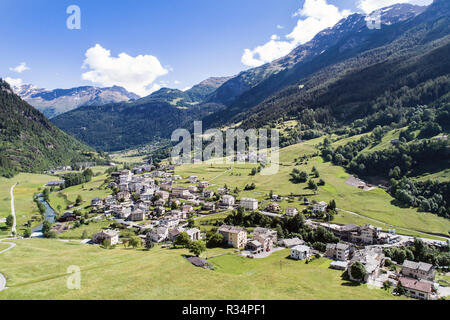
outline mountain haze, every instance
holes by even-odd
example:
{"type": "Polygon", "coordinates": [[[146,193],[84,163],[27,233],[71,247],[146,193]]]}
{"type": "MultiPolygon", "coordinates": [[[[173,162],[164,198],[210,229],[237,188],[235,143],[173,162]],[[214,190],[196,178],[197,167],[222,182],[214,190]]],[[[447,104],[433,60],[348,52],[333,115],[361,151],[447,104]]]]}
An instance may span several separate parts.
{"type": "Polygon", "coordinates": [[[129,92],[121,87],[115,86],[108,88],[101,88],[89,86],[79,87],[68,89],[59,89],[51,90],[39,88],[32,85],[27,84],[17,87],[13,87],[14,92],[49,118],[52,118],[60,114],[74,109],[80,106],[89,105],[101,105],[109,103],[120,102],[139,99],[138,95],[129,92]]]}

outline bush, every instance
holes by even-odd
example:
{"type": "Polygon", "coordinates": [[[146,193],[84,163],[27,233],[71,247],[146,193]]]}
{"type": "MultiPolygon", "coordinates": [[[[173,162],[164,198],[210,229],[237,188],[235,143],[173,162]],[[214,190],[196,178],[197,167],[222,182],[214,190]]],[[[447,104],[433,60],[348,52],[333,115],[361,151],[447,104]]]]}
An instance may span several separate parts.
{"type": "Polygon", "coordinates": [[[189,236],[186,232],[183,232],[179,234],[174,243],[175,245],[187,248],[189,247],[191,240],[189,236]]]}
{"type": "Polygon", "coordinates": [[[314,244],[313,242],[313,247],[316,251],[317,250],[321,252],[325,252],[326,250],[326,244],[321,242],[315,242],[314,244]]]}
{"type": "Polygon", "coordinates": [[[26,228],[24,231],[23,237],[26,238],[30,238],[32,233],[32,232],[31,228],[26,228]]]}
{"type": "Polygon", "coordinates": [[[11,215],[9,215],[6,219],[6,224],[8,227],[12,227],[14,222],[14,217],[11,215]]]}
{"type": "Polygon", "coordinates": [[[367,272],[364,266],[361,262],[358,261],[354,263],[353,264],[351,267],[350,272],[353,278],[358,280],[359,281],[363,281],[367,274],[367,272]]]}
{"type": "Polygon", "coordinates": [[[221,247],[223,246],[225,242],[224,237],[222,234],[215,232],[209,232],[207,235],[207,247],[210,248],[221,247]]]}
{"type": "Polygon", "coordinates": [[[206,246],[204,242],[202,241],[194,241],[190,243],[189,248],[189,252],[193,254],[198,257],[199,256],[200,256],[202,252],[206,251],[206,246]]]}

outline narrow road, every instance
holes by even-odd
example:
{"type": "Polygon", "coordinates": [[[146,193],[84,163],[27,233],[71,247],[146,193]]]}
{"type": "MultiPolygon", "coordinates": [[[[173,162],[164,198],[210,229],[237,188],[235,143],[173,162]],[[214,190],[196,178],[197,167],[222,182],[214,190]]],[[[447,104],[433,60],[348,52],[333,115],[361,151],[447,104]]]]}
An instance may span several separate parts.
{"type": "Polygon", "coordinates": [[[17,183],[11,187],[11,192],[10,190],[11,198],[11,214],[13,217],[13,225],[11,230],[14,236],[15,235],[16,235],[17,230],[16,229],[16,217],[15,213],[14,198],[14,189],[17,185],[17,183]]]}
{"type": "MultiPolygon", "coordinates": [[[[12,239],[2,239],[1,238],[0,243],[4,243],[10,245],[10,247],[1,251],[0,250],[0,254],[2,254],[10,250],[16,246],[16,244],[15,243],[7,242],[2,242],[5,240],[14,240],[12,239]]],[[[7,289],[6,284],[6,279],[2,273],[0,273],[0,292],[6,289],[7,289]]]]}
{"type": "Polygon", "coordinates": [[[1,238],[0,243],[2,243],[10,245],[10,247],[1,251],[0,250],[0,254],[2,254],[10,250],[16,246],[16,244],[15,243],[7,242],[2,242],[5,240],[14,240],[12,239],[2,239],[1,238]]]}
{"type": "Polygon", "coordinates": [[[3,274],[0,273],[0,292],[6,289],[6,279],[3,275],[3,274]]]}
{"type": "MultiPolygon", "coordinates": [[[[15,211],[14,200],[14,189],[17,185],[17,182],[16,184],[12,186],[10,191],[11,199],[11,214],[13,218],[13,224],[11,230],[11,231],[14,237],[15,236],[17,232],[16,228],[17,222],[15,211]]],[[[0,273],[0,292],[6,289],[7,289],[6,284],[6,279],[2,273],[0,273]]],[[[9,240],[7,239],[2,239],[1,238],[0,243],[4,243],[10,245],[10,247],[1,251],[0,250],[0,254],[2,254],[10,250],[16,246],[16,244],[15,243],[7,242],[2,242],[5,240],[9,240]]]]}
{"type": "MultiPolygon", "coordinates": [[[[449,238],[443,235],[438,235],[430,233],[424,232],[419,231],[402,227],[395,226],[382,221],[378,220],[365,216],[359,214],[354,212],[338,208],[336,210],[340,211],[356,216],[375,222],[381,224],[391,227],[398,230],[402,230],[422,234],[425,236],[429,236],[429,235],[448,239],[449,238]]],[[[421,238],[424,239],[429,240],[431,239],[425,238],[421,238]]]]}

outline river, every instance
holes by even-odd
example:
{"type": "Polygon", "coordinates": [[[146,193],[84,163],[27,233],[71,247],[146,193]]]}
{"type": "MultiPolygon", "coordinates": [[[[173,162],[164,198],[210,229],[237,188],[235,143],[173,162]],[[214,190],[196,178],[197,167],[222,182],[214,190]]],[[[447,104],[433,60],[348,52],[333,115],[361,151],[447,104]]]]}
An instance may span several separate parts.
{"type": "MultiPolygon", "coordinates": [[[[56,213],[51,207],[44,199],[42,194],[38,194],[38,200],[42,203],[43,203],[46,209],[44,216],[44,220],[49,222],[53,224],[55,222],[56,214],[56,213]]],[[[33,237],[35,237],[42,236],[42,229],[43,225],[42,224],[32,229],[33,237]]]]}

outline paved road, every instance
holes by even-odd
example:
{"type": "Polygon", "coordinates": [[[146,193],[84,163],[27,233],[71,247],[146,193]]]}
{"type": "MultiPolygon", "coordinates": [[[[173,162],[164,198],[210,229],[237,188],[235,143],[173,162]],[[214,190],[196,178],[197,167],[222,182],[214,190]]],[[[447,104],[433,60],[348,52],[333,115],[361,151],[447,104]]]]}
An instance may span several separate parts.
{"type": "Polygon", "coordinates": [[[10,247],[1,251],[0,250],[0,254],[4,253],[10,250],[16,246],[16,244],[15,243],[7,242],[2,242],[5,240],[14,240],[12,239],[2,239],[1,241],[0,239],[0,243],[4,243],[10,245],[10,247]]]}
{"type": "MultiPolygon", "coordinates": [[[[10,245],[10,247],[1,251],[0,250],[0,254],[2,254],[10,250],[16,246],[16,244],[14,243],[8,242],[4,242],[4,240],[14,240],[12,239],[2,239],[1,238],[0,243],[4,243],[10,245]]],[[[3,274],[0,273],[0,292],[6,289],[6,279],[3,274]]]]}
{"type": "Polygon", "coordinates": [[[7,289],[6,286],[6,279],[3,275],[3,274],[0,273],[0,292],[6,289],[7,289]]]}
{"type": "Polygon", "coordinates": [[[278,214],[270,212],[263,211],[259,211],[260,214],[265,215],[270,217],[274,217],[283,218],[287,216],[280,214],[278,214]]]}
{"type": "MultiPolygon", "coordinates": [[[[336,209],[339,211],[346,212],[346,213],[360,217],[375,222],[391,227],[394,229],[401,230],[423,234],[425,236],[429,235],[436,236],[438,236],[424,232],[421,232],[416,230],[408,229],[409,228],[400,227],[388,224],[382,221],[378,220],[365,216],[359,214],[354,212],[338,208],[336,209]]],[[[435,240],[423,237],[421,239],[428,243],[433,243],[435,240]]],[[[441,235],[439,235],[439,237],[448,239],[448,237],[441,235]]],[[[413,240],[415,238],[413,237],[409,237],[413,240]]],[[[443,241],[437,241],[439,242],[446,243],[443,241]]]]}
{"type": "Polygon", "coordinates": [[[11,214],[13,217],[13,225],[11,230],[14,235],[15,235],[17,231],[16,230],[16,217],[15,213],[14,198],[14,189],[17,185],[17,183],[11,187],[11,192],[10,190],[11,198],[11,214]]]}

